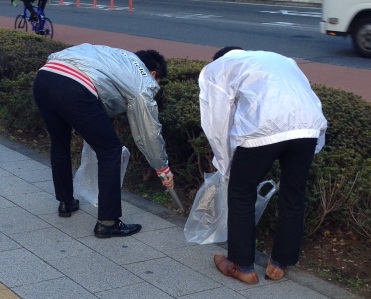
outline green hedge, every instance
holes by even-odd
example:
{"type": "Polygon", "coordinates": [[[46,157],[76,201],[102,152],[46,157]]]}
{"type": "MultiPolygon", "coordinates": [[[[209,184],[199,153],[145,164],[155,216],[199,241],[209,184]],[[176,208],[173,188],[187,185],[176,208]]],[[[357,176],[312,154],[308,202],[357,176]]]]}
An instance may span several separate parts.
{"type": "Polygon", "coordinates": [[[35,71],[45,63],[45,58],[51,53],[64,49],[67,45],[60,42],[49,40],[33,34],[28,34],[0,28],[1,43],[0,50],[0,79],[7,78],[14,81],[20,74],[35,71]]]}
{"type": "MultiPolygon", "coordinates": [[[[307,235],[314,234],[328,223],[336,221],[338,226],[356,231],[366,240],[370,240],[371,230],[371,182],[371,141],[371,105],[355,94],[315,84],[313,88],[323,104],[323,109],[329,125],[326,135],[326,145],[320,154],[316,155],[310,174],[307,190],[308,203],[306,227],[307,235]]],[[[206,62],[182,59],[168,59],[169,71],[169,78],[161,83],[162,90],[157,96],[164,135],[166,139],[171,168],[176,175],[177,186],[192,197],[203,181],[203,173],[214,171],[211,161],[212,153],[200,126],[200,116],[198,102],[199,91],[197,81],[199,73],[206,62]]],[[[34,35],[4,29],[0,29],[0,37],[2,42],[0,46],[0,123],[8,130],[17,129],[26,132],[46,131],[32,99],[32,82],[38,68],[42,66],[49,54],[67,47],[67,45],[34,35]]],[[[131,163],[135,171],[149,168],[144,158],[133,143],[125,115],[121,115],[114,119],[116,129],[123,143],[131,151],[131,163]]],[[[277,211],[276,201],[273,199],[259,225],[259,229],[266,231],[274,230],[274,222],[277,211]]],[[[267,178],[278,181],[279,169],[276,164],[267,178]]],[[[79,153],[81,149],[81,139],[73,143],[80,147],[75,151],[79,153]]],[[[143,176],[140,170],[133,175],[143,176]]]]}

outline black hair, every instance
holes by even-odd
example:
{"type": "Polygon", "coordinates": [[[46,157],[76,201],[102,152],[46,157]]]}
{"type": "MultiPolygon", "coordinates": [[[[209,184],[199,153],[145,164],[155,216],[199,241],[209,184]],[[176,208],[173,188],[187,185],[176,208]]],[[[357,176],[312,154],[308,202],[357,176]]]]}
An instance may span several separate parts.
{"type": "Polygon", "coordinates": [[[240,50],[244,50],[240,47],[236,46],[228,46],[226,47],[225,47],[219,50],[215,53],[213,57],[213,61],[221,57],[225,54],[232,50],[236,50],[236,49],[240,50]]]}
{"type": "Polygon", "coordinates": [[[159,79],[166,78],[167,76],[167,64],[164,58],[165,57],[155,50],[142,50],[135,52],[135,53],[148,69],[151,73],[151,71],[156,71],[156,74],[155,79],[159,79]]]}

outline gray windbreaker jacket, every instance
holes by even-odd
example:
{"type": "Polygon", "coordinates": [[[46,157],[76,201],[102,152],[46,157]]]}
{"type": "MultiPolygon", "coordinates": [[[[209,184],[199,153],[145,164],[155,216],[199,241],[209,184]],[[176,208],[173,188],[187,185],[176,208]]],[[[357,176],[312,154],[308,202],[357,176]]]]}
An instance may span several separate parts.
{"type": "Polygon", "coordinates": [[[212,148],[214,155],[213,164],[222,174],[228,176],[232,157],[237,146],[246,147],[257,147],[293,139],[304,138],[318,138],[316,153],[320,151],[325,142],[325,133],[327,126],[327,121],[323,115],[321,102],[312,90],[309,81],[296,64],[294,60],[272,52],[232,50],[204,67],[199,77],[200,95],[201,124],[212,148]]]}
{"type": "Polygon", "coordinates": [[[71,47],[56,53],[51,54],[48,58],[48,61],[59,61],[71,65],[89,77],[97,91],[99,99],[102,101],[108,115],[112,116],[123,112],[127,113],[131,131],[135,142],[137,146],[144,155],[151,166],[156,169],[162,169],[168,165],[168,159],[165,148],[165,143],[161,133],[162,127],[158,119],[158,111],[157,104],[154,98],[160,88],[156,81],[151,75],[149,71],[144,64],[135,54],[125,50],[101,45],[93,45],[85,43],[80,45],[71,47]]]}

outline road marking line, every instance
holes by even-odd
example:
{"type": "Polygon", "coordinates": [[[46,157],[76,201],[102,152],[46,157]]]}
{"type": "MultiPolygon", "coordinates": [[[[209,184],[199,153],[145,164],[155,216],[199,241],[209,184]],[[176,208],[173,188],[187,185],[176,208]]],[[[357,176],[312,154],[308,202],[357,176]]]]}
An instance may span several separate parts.
{"type": "Polygon", "coordinates": [[[307,12],[293,11],[283,10],[280,10],[276,11],[259,11],[263,13],[278,14],[296,16],[301,16],[310,17],[321,18],[322,14],[321,12],[307,12]]]}
{"type": "Polygon", "coordinates": [[[194,14],[189,14],[178,12],[180,13],[157,14],[153,14],[151,15],[156,15],[162,17],[172,18],[185,19],[198,19],[217,18],[221,18],[221,16],[213,15],[194,14]]]}
{"type": "Polygon", "coordinates": [[[295,24],[296,23],[280,22],[271,22],[267,23],[263,23],[261,24],[268,25],[279,26],[283,26],[287,27],[290,26],[294,26],[295,24]]]}

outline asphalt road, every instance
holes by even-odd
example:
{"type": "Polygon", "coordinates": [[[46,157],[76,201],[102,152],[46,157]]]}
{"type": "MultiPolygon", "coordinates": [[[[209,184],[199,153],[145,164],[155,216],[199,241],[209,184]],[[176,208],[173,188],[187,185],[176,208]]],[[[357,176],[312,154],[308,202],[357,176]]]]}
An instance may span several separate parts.
{"type": "MultiPolygon", "coordinates": [[[[270,50],[291,57],[316,62],[366,69],[371,69],[371,59],[362,58],[356,55],[353,49],[350,38],[330,37],[319,33],[319,24],[321,12],[320,8],[315,7],[268,5],[247,3],[182,0],[133,0],[132,11],[129,10],[129,0],[115,0],[114,9],[110,9],[110,0],[97,0],[97,7],[93,8],[93,0],[80,0],[80,6],[76,8],[76,1],[63,1],[64,5],[60,5],[60,0],[53,0],[47,5],[46,14],[55,24],[59,24],[158,39],[181,42],[213,47],[222,47],[226,45],[238,45],[246,49],[255,50],[270,50]]],[[[22,1],[18,8],[11,7],[8,0],[0,0],[0,15],[4,16],[13,17],[22,10],[22,1]]]]}
{"type": "MultiPolygon", "coordinates": [[[[47,9],[48,16],[53,19],[54,24],[55,39],[72,45],[87,42],[95,44],[103,44],[115,47],[119,47],[132,51],[151,48],[159,50],[165,57],[197,59],[198,60],[209,61],[216,50],[225,45],[218,46],[197,43],[193,43],[174,40],[123,33],[119,30],[97,29],[96,28],[106,28],[107,24],[103,24],[103,18],[95,17],[112,13],[115,14],[121,13],[121,17],[136,16],[136,12],[129,12],[129,7],[121,7],[122,11],[110,11],[107,5],[101,9],[97,9],[82,7],[76,7],[74,2],[72,7],[68,7],[56,5],[49,5],[47,9]],[[91,26],[82,19],[75,18],[75,22],[81,25],[63,25],[66,21],[56,22],[53,17],[56,11],[59,19],[62,15],[63,10],[68,15],[80,14],[85,16],[88,15],[91,21],[91,26]]],[[[359,58],[363,67],[345,65],[329,63],[320,63],[314,60],[293,57],[313,84],[323,84],[327,86],[337,88],[360,95],[367,101],[371,102],[371,68],[369,64],[371,61],[363,58],[359,58]]],[[[3,27],[12,29],[14,25],[14,12],[20,13],[21,8],[12,8],[9,4],[5,4],[4,0],[0,0],[0,27],[3,27]],[[2,14],[7,14],[11,17],[1,17],[2,14]]],[[[353,61],[351,57],[344,59],[349,62],[353,61]]],[[[69,19],[67,23],[71,23],[69,19]]]]}

